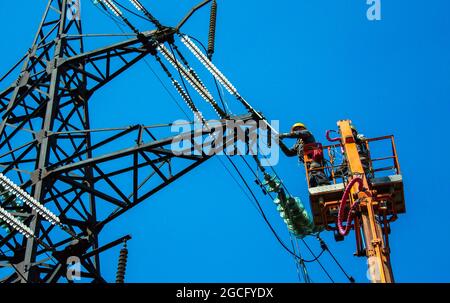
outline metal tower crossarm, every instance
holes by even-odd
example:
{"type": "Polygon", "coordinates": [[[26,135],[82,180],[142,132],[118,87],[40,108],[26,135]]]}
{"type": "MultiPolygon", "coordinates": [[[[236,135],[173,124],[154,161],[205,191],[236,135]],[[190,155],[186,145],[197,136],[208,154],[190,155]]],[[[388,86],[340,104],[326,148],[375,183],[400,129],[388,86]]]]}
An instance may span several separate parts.
{"type": "MultiPolygon", "coordinates": [[[[39,220],[38,214],[31,208],[16,209],[16,213],[24,219],[24,223],[34,232],[35,238],[26,239],[19,233],[13,231],[5,235],[0,235],[0,248],[8,252],[0,256],[0,270],[13,266],[15,270],[7,274],[3,281],[10,282],[54,282],[65,278],[65,259],[71,252],[80,258],[83,269],[82,276],[96,281],[105,282],[101,275],[99,234],[105,225],[162,189],[210,158],[204,155],[194,156],[174,154],[169,147],[173,135],[160,140],[151,128],[139,125],[129,127],[97,131],[91,129],[89,103],[92,95],[116,77],[147,56],[156,54],[157,46],[172,39],[175,29],[163,27],[156,30],[139,32],[133,38],[91,51],[84,50],[84,36],[80,16],[68,14],[72,0],[49,0],[32,47],[20,62],[22,66],[18,79],[0,93],[0,165],[1,171],[48,209],[55,213],[67,229],[68,233],[56,228],[48,222],[39,220]],[[118,185],[117,178],[127,178],[130,182],[118,185]],[[75,235],[78,242],[72,243],[75,235]]],[[[6,209],[14,208],[6,201],[1,201],[0,206],[6,209]]],[[[208,137],[210,133],[206,131],[196,136],[208,137]]]]}

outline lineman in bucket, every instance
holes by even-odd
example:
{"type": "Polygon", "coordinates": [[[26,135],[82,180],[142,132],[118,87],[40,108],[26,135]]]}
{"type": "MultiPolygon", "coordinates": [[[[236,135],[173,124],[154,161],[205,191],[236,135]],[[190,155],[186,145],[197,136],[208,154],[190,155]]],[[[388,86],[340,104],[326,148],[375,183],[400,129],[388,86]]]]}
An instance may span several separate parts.
{"type": "MultiPolygon", "coordinates": [[[[303,163],[305,162],[304,156],[305,154],[305,147],[310,146],[316,146],[316,141],[313,135],[306,127],[303,123],[295,123],[292,127],[290,133],[280,134],[279,137],[281,139],[298,139],[292,148],[285,147],[287,146],[280,141],[280,146],[283,152],[289,157],[298,156],[299,161],[303,163]]],[[[309,169],[314,169],[310,170],[309,177],[311,187],[321,186],[331,184],[325,173],[324,169],[313,170],[318,168],[324,167],[324,162],[323,153],[321,149],[313,147],[315,148],[312,158],[312,161],[309,165],[309,169]]]]}

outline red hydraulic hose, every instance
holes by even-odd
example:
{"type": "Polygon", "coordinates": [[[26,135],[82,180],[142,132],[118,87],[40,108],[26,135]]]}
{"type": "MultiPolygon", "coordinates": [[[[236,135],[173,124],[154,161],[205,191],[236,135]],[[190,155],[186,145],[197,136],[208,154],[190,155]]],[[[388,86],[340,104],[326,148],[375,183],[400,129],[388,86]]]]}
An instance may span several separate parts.
{"type": "Polygon", "coordinates": [[[352,207],[351,207],[347,216],[347,222],[345,227],[344,228],[343,224],[345,205],[351,190],[355,183],[359,183],[359,191],[361,191],[363,187],[363,179],[359,177],[356,177],[350,181],[345,190],[339,206],[337,226],[340,234],[345,237],[350,231],[351,227],[351,222],[353,218],[353,211],[356,207],[358,203],[354,203],[352,207]]]}
{"type": "Polygon", "coordinates": [[[335,142],[340,141],[340,138],[339,137],[333,138],[330,137],[330,133],[332,132],[336,132],[332,130],[327,130],[326,135],[327,140],[331,142],[335,142]]]}

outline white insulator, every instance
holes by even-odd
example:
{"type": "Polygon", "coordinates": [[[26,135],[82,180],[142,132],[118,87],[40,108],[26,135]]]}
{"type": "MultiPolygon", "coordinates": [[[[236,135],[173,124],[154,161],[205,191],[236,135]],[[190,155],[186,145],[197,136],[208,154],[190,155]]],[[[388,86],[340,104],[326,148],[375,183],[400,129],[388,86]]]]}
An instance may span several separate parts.
{"type": "Polygon", "coordinates": [[[213,96],[203,84],[202,82],[198,80],[187,71],[184,67],[167,49],[162,43],[157,48],[158,51],[163,54],[163,55],[171,64],[174,68],[179,70],[182,75],[187,81],[198,93],[203,99],[212,105],[217,115],[220,116],[220,114],[214,106],[215,102],[213,96]]]}
{"type": "Polygon", "coordinates": [[[143,10],[143,6],[142,5],[139,1],[135,0],[130,0],[131,3],[135,6],[137,10],[141,11],[143,10]]]}
{"type": "Polygon", "coordinates": [[[196,115],[200,122],[204,120],[204,118],[200,112],[195,108],[193,107],[192,102],[189,97],[187,93],[183,88],[178,82],[177,80],[173,79],[173,81],[172,82],[175,87],[182,98],[188,106],[192,112],[196,115]]]}
{"type": "Polygon", "coordinates": [[[203,82],[193,68],[190,67],[189,72],[201,85],[203,88],[207,88],[206,87],[203,82]]]}
{"type": "Polygon", "coordinates": [[[188,81],[191,86],[200,93],[203,94],[202,98],[207,97],[211,100],[206,100],[209,102],[213,99],[213,98],[210,92],[202,85],[201,80],[200,82],[191,75],[177,59],[173,57],[173,56],[163,44],[160,44],[157,49],[157,50],[161,52],[166,59],[177,69],[179,69],[184,78],[188,81]],[[204,92],[199,90],[199,88],[203,88],[204,92]]]}
{"type": "Polygon", "coordinates": [[[185,35],[181,40],[186,46],[194,55],[223,86],[228,90],[230,94],[235,95],[239,95],[236,89],[231,83],[223,74],[209,59],[206,55],[202,53],[200,49],[193,43],[189,37],[185,35]]]}
{"type": "Polygon", "coordinates": [[[28,238],[34,236],[34,234],[32,230],[27,226],[17,219],[6,210],[4,208],[0,207],[0,217],[4,222],[23,235],[28,238]]]}
{"type": "Polygon", "coordinates": [[[9,192],[21,200],[42,216],[52,224],[54,225],[60,222],[59,218],[55,215],[48,209],[25,191],[14,183],[7,177],[0,173],[0,179],[2,184],[8,184],[4,188],[9,188],[9,192]],[[51,219],[54,217],[52,221],[51,219]]]}
{"type": "Polygon", "coordinates": [[[99,0],[102,2],[118,17],[124,16],[121,10],[112,2],[109,0],[99,0]]]}

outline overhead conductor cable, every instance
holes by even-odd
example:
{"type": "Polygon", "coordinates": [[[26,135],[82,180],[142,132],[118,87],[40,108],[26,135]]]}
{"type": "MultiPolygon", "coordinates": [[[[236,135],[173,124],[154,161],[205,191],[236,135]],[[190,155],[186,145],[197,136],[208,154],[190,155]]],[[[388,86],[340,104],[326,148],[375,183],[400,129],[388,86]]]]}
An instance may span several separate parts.
{"type": "Polygon", "coordinates": [[[209,102],[213,98],[210,92],[206,89],[204,89],[202,85],[182,66],[181,62],[178,61],[168,50],[163,44],[160,44],[157,48],[157,50],[161,52],[163,55],[175,68],[180,70],[183,76],[200,95],[204,99],[209,102]]]}
{"type": "Polygon", "coordinates": [[[214,77],[230,94],[235,96],[244,106],[249,112],[251,112],[264,122],[276,135],[279,132],[273,128],[262,115],[255,110],[239,93],[233,85],[223,74],[192,41],[187,35],[182,35],[181,40],[186,46],[197,58],[214,77]]]}
{"type": "Polygon", "coordinates": [[[143,12],[146,17],[159,29],[162,29],[163,27],[159,21],[138,1],[140,0],[129,0],[132,4],[138,11],[143,12]]]}
{"type": "Polygon", "coordinates": [[[130,1],[137,10],[141,11],[145,10],[144,9],[142,5],[139,1],[135,0],[130,0],[130,1]]]}
{"type": "Polygon", "coordinates": [[[228,90],[230,94],[238,96],[238,92],[234,86],[231,83],[220,71],[207,57],[191,40],[187,35],[183,35],[181,40],[186,46],[197,58],[214,77],[228,90]]]}
{"type": "Polygon", "coordinates": [[[199,121],[204,121],[204,118],[200,111],[198,110],[187,93],[180,84],[177,80],[173,79],[172,82],[172,83],[178,92],[189,108],[196,116],[199,121]]]}
{"type": "Polygon", "coordinates": [[[169,51],[162,43],[156,48],[175,68],[175,69],[179,70],[182,75],[188,82],[198,93],[204,100],[211,104],[214,109],[219,117],[224,117],[225,113],[218,107],[211,93],[190,73],[184,67],[169,51]]]}
{"type": "Polygon", "coordinates": [[[99,0],[103,3],[118,17],[122,17],[123,15],[122,11],[111,1],[109,0],[99,0]]]}

